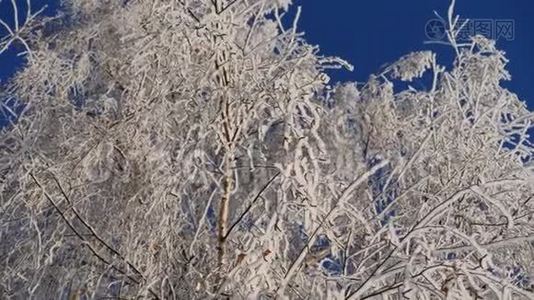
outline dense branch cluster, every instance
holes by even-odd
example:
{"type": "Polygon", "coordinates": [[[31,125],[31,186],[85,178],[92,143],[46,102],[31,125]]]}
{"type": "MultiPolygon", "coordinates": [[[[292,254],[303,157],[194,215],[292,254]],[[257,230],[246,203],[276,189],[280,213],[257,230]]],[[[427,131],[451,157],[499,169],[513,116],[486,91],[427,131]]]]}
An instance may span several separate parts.
{"type": "Polygon", "coordinates": [[[528,134],[534,115],[501,82],[510,78],[503,53],[495,48],[495,43],[480,36],[461,46],[455,42],[458,18],[449,11],[450,44],[457,54],[451,67],[440,66],[433,52],[418,52],[407,55],[361,85],[349,82],[328,87],[327,68],[351,67],[341,59],[319,56],[317,47],[307,44],[296,26],[300,9],[290,27],[285,17],[290,0],[155,0],[109,1],[65,0],[62,17],[40,21],[32,12],[0,44],[7,49],[9,43],[23,43],[28,63],[3,90],[3,111],[18,117],[0,134],[0,298],[43,298],[254,299],[534,299],[529,274],[533,274],[534,219],[534,179],[530,164],[532,149],[528,134]],[[409,85],[413,79],[429,84],[418,90],[409,85]]]}

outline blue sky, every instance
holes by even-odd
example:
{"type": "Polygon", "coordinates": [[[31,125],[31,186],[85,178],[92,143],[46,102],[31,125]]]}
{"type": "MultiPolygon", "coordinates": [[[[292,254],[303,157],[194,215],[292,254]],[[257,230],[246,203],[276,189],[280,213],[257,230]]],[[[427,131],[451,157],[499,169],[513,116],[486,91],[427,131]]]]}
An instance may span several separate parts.
{"type": "MultiPolygon", "coordinates": [[[[387,0],[358,1],[352,0],[296,0],[297,4],[302,6],[302,14],[300,26],[305,32],[309,42],[320,45],[323,54],[340,56],[355,65],[354,72],[342,71],[334,71],[331,76],[336,80],[365,81],[369,75],[378,71],[384,64],[393,62],[401,56],[412,51],[430,49],[439,53],[442,63],[450,62],[453,53],[446,46],[426,45],[422,42],[428,39],[425,32],[425,26],[429,20],[435,19],[434,10],[445,17],[450,0],[411,0],[407,1],[387,0]]],[[[460,17],[479,21],[488,20],[514,20],[515,38],[509,42],[503,38],[498,40],[497,46],[506,52],[510,62],[508,68],[512,76],[512,81],[504,85],[517,93],[522,100],[526,101],[530,109],[534,111],[534,0],[457,0],[456,12],[460,17]]]]}
{"type": "MultiPolygon", "coordinates": [[[[0,56],[0,84],[2,83],[19,68],[23,60],[16,55],[16,50],[12,47],[7,52],[0,56]]],[[[59,0],[31,0],[32,8],[33,11],[37,11],[45,6],[46,6],[45,10],[42,14],[47,15],[53,15],[58,6],[59,0]]],[[[10,0],[0,0],[0,19],[1,19],[13,27],[14,22],[12,5],[10,0]]],[[[24,19],[26,11],[26,0],[16,0],[16,3],[20,3],[19,18],[19,23],[24,19]]],[[[0,26],[0,37],[4,36],[6,32],[2,26],[0,26]]]]}
{"type": "MultiPolygon", "coordinates": [[[[436,51],[441,55],[443,64],[450,60],[452,54],[446,46],[424,45],[424,41],[429,39],[425,33],[425,26],[428,21],[435,18],[433,10],[445,16],[450,0],[412,0],[408,1],[388,0],[357,1],[353,0],[296,0],[295,3],[302,6],[302,15],[299,25],[311,43],[320,45],[323,54],[340,56],[354,64],[356,68],[354,72],[342,71],[335,71],[330,75],[336,80],[365,81],[371,73],[377,72],[384,64],[393,62],[401,56],[415,50],[431,49],[436,51]]],[[[514,39],[510,41],[502,39],[498,41],[499,47],[507,52],[507,56],[510,60],[509,69],[514,79],[505,85],[515,92],[534,109],[534,32],[534,0],[486,0],[482,1],[466,0],[457,0],[457,11],[462,17],[479,20],[496,20],[500,19],[513,20],[515,32],[514,39]]],[[[12,53],[0,57],[0,80],[3,81],[17,69],[21,60],[12,53]]],[[[0,18],[10,22],[13,14],[8,0],[3,0],[0,4],[0,18]]],[[[45,4],[49,4],[49,13],[57,7],[57,0],[32,0],[34,7],[40,7],[45,4]]],[[[26,1],[16,0],[22,3],[26,1]]]]}

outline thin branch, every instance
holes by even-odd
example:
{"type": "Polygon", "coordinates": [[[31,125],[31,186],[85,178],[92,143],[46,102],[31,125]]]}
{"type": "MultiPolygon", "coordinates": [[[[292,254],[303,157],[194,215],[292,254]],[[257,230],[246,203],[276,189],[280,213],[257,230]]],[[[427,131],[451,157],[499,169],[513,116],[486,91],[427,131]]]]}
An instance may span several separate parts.
{"type": "Polygon", "coordinates": [[[246,209],[244,210],[238,218],[229,228],[226,234],[223,238],[226,240],[233,230],[243,219],[252,208],[257,201],[261,196],[263,193],[272,183],[280,174],[280,172],[278,172],[264,185],[253,199],[246,209]]]}

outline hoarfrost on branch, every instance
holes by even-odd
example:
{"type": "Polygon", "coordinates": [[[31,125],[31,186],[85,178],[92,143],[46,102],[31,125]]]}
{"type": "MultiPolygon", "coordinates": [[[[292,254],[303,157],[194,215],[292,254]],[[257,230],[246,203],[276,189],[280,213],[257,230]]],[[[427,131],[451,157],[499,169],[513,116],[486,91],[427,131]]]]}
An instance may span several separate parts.
{"type": "Polygon", "coordinates": [[[16,74],[3,91],[3,111],[17,116],[0,134],[0,295],[9,298],[91,298],[206,299],[210,298],[413,299],[534,299],[529,275],[534,273],[532,246],[534,242],[532,148],[528,134],[534,116],[516,96],[500,85],[509,78],[505,58],[492,41],[477,36],[468,44],[455,43],[458,18],[449,10],[449,42],[457,54],[451,70],[439,65],[431,51],[408,54],[363,85],[348,83],[327,86],[326,69],[351,66],[342,59],[318,56],[318,47],[308,44],[297,28],[299,11],[290,29],[281,22],[291,2],[262,0],[115,1],[65,0],[64,17],[44,19],[30,11],[24,21],[15,19],[15,29],[2,22],[8,34],[0,41],[1,53],[15,43],[22,43],[28,64],[16,74]],[[432,76],[432,86],[422,89],[409,88],[395,92],[397,80],[410,81],[427,73],[432,76]]]}

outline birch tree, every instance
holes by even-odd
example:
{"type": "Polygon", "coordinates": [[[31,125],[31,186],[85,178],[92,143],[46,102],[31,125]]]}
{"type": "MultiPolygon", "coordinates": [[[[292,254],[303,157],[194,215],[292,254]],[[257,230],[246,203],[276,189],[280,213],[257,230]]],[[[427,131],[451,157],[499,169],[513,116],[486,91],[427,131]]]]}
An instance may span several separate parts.
{"type": "Polygon", "coordinates": [[[381,162],[385,163],[364,188],[354,194],[347,207],[337,212],[341,222],[331,224],[339,233],[333,234],[339,243],[338,255],[333,255],[342,267],[342,274],[328,275],[325,279],[335,278],[343,293],[341,297],[351,299],[533,299],[531,279],[533,237],[532,206],[532,147],[528,133],[532,125],[532,114],[515,94],[502,87],[502,81],[511,79],[505,68],[507,62],[503,52],[496,49],[494,42],[478,36],[469,43],[456,43],[456,37],[462,25],[453,13],[454,2],[449,10],[449,44],[457,55],[450,71],[437,63],[436,55],[430,52],[418,52],[407,55],[374,76],[360,88],[354,84],[342,84],[323,98],[331,110],[329,122],[336,125],[337,134],[322,134],[331,137],[332,155],[338,159],[332,185],[351,177],[344,166],[354,167],[347,160],[361,166],[375,166],[381,162]],[[422,89],[411,88],[410,81],[423,76],[430,86],[422,89]]]}
{"type": "Polygon", "coordinates": [[[504,56],[491,41],[478,36],[466,44],[455,43],[460,25],[451,5],[449,13],[449,44],[457,55],[451,69],[439,65],[432,52],[411,53],[369,79],[364,86],[346,82],[330,88],[325,70],[351,66],[337,58],[319,56],[317,47],[308,44],[297,28],[300,9],[290,27],[284,19],[290,0],[225,1],[217,0],[99,1],[65,0],[62,17],[43,19],[31,11],[9,30],[1,45],[21,44],[28,63],[4,89],[4,101],[10,101],[23,112],[3,109],[17,116],[1,135],[0,295],[10,298],[37,298],[86,299],[90,298],[203,299],[286,299],[534,299],[527,276],[532,273],[532,184],[530,130],[532,114],[501,82],[509,79],[504,56]],[[431,86],[418,90],[405,83],[421,77],[429,79],[431,86]]]}
{"type": "Polygon", "coordinates": [[[12,94],[25,108],[17,122],[3,134],[2,190],[2,270],[2,293],[11,297],[104,297],[202,298],[227,294],[242,296],[267,291],[281,280],[280,268],[289,262],[283,259],[275,268],[271,260],[284,255],[278,251],[289,244],[287,234],[277,223],[287,216],[277,194],[281,180],[279,166],[308,130],[296,121],[304,111],[315,113],[318,106],[310,100],[314,92],[322,87],[324,66],[315,54],[316,48],[305,43],[295,26],[284,28],[281,19],[288,3],[267,1],[134,1],[127,3],[100,1],[70,1],[65,3],[65,17],[52,21],[24,36],[13,31],[12,39],[20,39],[27,46],[28,66],[17,74],[10,87],[12,94]]]}

